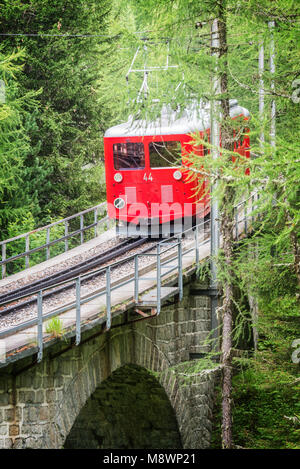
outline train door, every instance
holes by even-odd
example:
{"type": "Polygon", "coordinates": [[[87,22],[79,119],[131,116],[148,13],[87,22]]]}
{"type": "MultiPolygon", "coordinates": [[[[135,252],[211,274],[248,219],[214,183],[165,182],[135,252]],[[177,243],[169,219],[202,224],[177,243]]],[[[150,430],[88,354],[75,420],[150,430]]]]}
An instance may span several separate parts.
{"type": "MultiPolygon", "coordinates": [[[[115,214],[115,218],[128,222],[134,222],[136,215],[135,207],[139,206],[142,213],[142,201],[141,196],[142,192],[143,178],[146,168],[144,143],[142,138],[136,137],[128,138],[118,138],[110,139],[109,143],[111,158],[109,158],[110,163],[107,169],[107,186],[112,188],[110,191],[111,195],[110,200],[114,206],[115,214]]],[[[144,216],[148,216],[144,209],[144,216]]]]}
{"type": "Polygon", "coordinates": [[[148,184],[147,190],[148,196],[151,201],[151,218],[159,218],[160,223],[168,222],[170,220],[181,218],[183,217],[185,187],[183,183],[181,168],[182,160],[182,135],[170,135],[166,136],[157,136],[147,139],[146,144],[146,148],[149,164],[149,173],[146,175],[148,184]]]}
{"type": "MultiPolygon", "coordinates": [[[[196,165],[196,169],[200,172],[194,174],[191,179],[191,174],[185,178],[191,181],[190,185],[191,191],[193,194],[192,198],[195,205],[195,213],[200,220],[209,213],[209,191],[208,193],[209,186],[208,181],[201,172],[202,167],[201,164],[201,158],[205,159],[210,152],[209,148],[204,144],[195,144],[193,136],[189,136],[184,143],[183,158],[183,164],[188,167],[192,167],[196,165]],[[189,157],[193,154],[192,158],[189,157]]],[[[203,132],[199,132],[199,137],[209,143],[210,139],[210,129],[203,132]]]]}

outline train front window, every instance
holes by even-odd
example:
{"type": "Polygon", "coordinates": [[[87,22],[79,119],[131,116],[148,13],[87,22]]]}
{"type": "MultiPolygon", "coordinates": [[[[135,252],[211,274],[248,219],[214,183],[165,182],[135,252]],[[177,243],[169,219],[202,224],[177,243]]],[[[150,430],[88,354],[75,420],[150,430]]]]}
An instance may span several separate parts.
{"type": "Polygon", "coordinates": [[[145,169],[145,163],[144,144],[136,142],[127,142],[125,143],[117,143],[113,145],[113,149],[114,167],[116,170],[137,169],[145,169]]]}
{"type": "Polygon", "coordinates": [[[160,141],[158,142],[151,142],[149,146],[150,168],[168,167],[175,167],[181,165],[181,141],[160,141]]]}

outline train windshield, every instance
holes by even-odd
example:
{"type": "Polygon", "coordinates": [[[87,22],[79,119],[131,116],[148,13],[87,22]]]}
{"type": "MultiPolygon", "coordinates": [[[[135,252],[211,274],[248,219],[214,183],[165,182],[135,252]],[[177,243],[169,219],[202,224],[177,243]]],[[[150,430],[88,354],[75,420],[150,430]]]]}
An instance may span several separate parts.
{"type": "Polygon", "coordinates": [[[149,146],[150,168],[166,167],[173,167],[181,165],[181,141],[160,141],[158,142],[151,142],[149,146]]]}
{"type": "Polygon", "coordinates": [[[133,169],[145,169],[145,163],[144,144],[136,142],[127,142],[125,143],[117,143],[113,145],[113,149],[114,167],[116,170],[133,169]]]}

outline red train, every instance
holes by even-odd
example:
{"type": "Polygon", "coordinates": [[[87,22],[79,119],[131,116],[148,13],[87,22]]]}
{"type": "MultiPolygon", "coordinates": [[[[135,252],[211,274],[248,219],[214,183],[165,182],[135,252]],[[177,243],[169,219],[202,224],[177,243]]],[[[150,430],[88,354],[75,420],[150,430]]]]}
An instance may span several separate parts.
{"type": "MultiPolygon", "coordinates": [[[[165,236],[181,232],[193,225],[209,213],[209,201],[207,196],[198,202],[205,189],[206,182],[198,178],[192,181],[188,174],[188,170],[183,166],[188,165],[188,154],[195,151],[204,157],[207,150],[201,146],[196,148],[191,145],[191,133],[198,131],[203,138],[205,133],[209,139],[210,131],[210,116],[209,105],[198,105],[194,104],[180,114],[164,109],[160,118],[151,122],[140,120],[130,120],[126,123],[115,126],[107,130],[104,136],[104,145],[108,214],[110,218],[116,219],[117,225],[117,234],[125,236],[165,236]],[[201,188],[196,197],[195,190],[200,182],[201,188]]],[[[230,100],[230,117],[243,116],[248,119],[249,113],[245,108],[238,105],[236,100],[230,100]]],[[[247,136],[238,146],[237,151],[249,158],[249,139],[247,136]]]]}

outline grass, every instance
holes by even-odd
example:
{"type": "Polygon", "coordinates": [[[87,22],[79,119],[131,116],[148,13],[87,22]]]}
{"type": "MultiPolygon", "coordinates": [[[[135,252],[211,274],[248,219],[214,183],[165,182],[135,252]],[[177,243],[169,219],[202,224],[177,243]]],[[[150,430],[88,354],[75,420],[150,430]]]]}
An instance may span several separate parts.
{"type": "Polygon", "coordinates": [[[56,338],[61,337],[63,334],[63,326],[61,318],[60,320],[57,316],[55,317],[54,317],[46,323],[46,333],[47,333],[56,338]]]}

